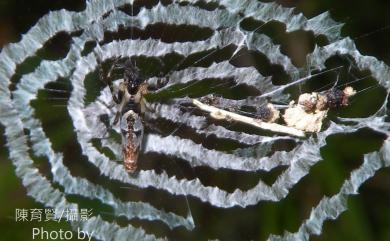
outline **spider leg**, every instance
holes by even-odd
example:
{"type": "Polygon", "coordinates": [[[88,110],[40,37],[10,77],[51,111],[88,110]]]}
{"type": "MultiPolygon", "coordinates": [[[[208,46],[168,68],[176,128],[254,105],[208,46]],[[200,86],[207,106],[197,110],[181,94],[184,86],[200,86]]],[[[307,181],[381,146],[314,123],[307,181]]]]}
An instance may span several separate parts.
{"type": "Polygon", "coordinates": [[[150,103],[143,97],[142,96],[141,102],[142,100],[142,104],[144,108],[144,110],[142,111],[147,112],[145,111],[152,113],[154,113],[156,110],[155,109],[151,107],[150,103]]]}
{"type": "Polygon", "coordinates": [[[118,95],[116,94],[115,93],[112,78],[112,74],[115,68],[115,66],[118,62],[119,61],[119,57],[115,59],[108,72],[106,74],[103,68],[99,68],[99,77],[101,81],[108,85],[114,102],[117,104],[121,103],[120,102],[120,99],[118,95]]]}
{"type": "Polygon", "coordinates": [[[107,74],[107,77],[111,79],[113,77],[111,76],[114,70],[119,68],[118,67],[119,64],[118,64],[120,60],[120,57],[116,57],[113,61],[113,62],[107,74]]]}
{"type": "Polygon", "coordinates": [[[107,103],[99,99],[96,100],[96,101],[103,105],[105,107],[110,111],[112,111],[111,109],[116,105],[113,103],[107,103]]]}
{"type": "Polygon", "coordinates": [[[114,119],[113,124],[114,125],[115,125],[119,122],[121,115],[121,114],[118,110],[118,113],[117,111],[114,119]]]}
{"type": "Polygon", "coordinates": [[[163,77],[158,77],[157,83],[155,87],[154,86],[152,90],[156,90],[160,89],[164,87],[168,84],[169,80],[168,76],[161,76],[163,77]]]}

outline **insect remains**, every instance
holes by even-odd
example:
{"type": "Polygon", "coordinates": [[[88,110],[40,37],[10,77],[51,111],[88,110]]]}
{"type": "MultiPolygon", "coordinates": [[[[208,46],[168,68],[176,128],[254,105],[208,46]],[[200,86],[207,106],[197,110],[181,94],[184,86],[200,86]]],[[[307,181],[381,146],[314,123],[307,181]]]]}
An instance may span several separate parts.
{"type": "Polygon", "coordinates": [[[137,169],[138,158],[142,145],[144,134],[144,126],[142,117],[146,109],[146,101],[144,97],[148,92],[148,86],[142,77],[138,68],[128,59],[123,63],[119,63],[120,59],[116,59],[107,72],[102,66],[99,70],[99,75],[101,80],[108,85],[113,99],[117,107],[117,112],[113,124],[115,125],[119,123],[122,139],[122,152],[125,170],[130,173],[134,173],[137,169]],[[119,83],[118,87],[115,87],[113,83],[114,77],[114,71],[118,69],[123,69],[123,81],[119,83]]]}

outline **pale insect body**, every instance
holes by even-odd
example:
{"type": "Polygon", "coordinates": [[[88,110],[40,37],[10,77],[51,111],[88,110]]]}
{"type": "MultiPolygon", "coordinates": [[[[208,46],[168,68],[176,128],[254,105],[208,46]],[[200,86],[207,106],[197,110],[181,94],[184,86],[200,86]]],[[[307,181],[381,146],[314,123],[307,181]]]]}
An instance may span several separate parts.
{"type": "Polygon", "coordinates": [[[141,149],[144,131],[142,120],[140,116],[131,109],[122,115],[120,122],[120,126],[122,137],[122,150],[124,165],[126,171],[131,172],[136,172],[139,153],[141,149]]]}

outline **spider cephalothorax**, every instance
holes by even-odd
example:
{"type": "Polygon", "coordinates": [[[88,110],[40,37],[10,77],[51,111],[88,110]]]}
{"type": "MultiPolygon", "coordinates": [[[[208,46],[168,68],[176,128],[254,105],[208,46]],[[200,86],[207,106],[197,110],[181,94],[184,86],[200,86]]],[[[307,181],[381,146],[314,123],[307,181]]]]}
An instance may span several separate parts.
{"type": "Polygon", "coordinates": [[[144,130],[142,118],[141,118],[146,109],[146,101],[143,96],[148,93],[148,86],[141,77],[139,69],[128,59],[124,64],[119,64],[117,59],[106,74],[101,69],[101,77],[109,86],[113,99],[117,107],[117,112],[113,124],[116,125],[119,120],[122,139],[122,151],[125,169],[131,173],[135,172],[137,168],[137,162],[142,143],[144,130]],[[123,80],[116,89],[113,84],[113,69],[123,68],[123,80]]]}
{"type": "Polygon", "coordinates": [[[138,88],[144,81],[140,74],[140,70],[134,65],[133,65],[131,61],[126,61],[124,65],[124,76],[123,74],[124,79],[124,83],[126,83],[127,89],[127,90],[131,95],[135,95],[137,93],[138,89],[138,88]]]}

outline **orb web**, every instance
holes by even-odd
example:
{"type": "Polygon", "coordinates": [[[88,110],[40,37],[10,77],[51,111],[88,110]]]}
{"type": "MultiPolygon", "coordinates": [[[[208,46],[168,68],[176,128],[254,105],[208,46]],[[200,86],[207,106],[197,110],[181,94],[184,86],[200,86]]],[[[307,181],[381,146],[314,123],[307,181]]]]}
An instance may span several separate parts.
{"type": "MultiPolygon", "coordinates": [[[[0,79],[1,122],[5,127],[8,148],[16,173],[31,196],[40,203],[56,209],[77,208],[81,205],[78,200],[69,198],[75,196],[98,201],[110,208],[110,219],[98,213],[85,222],[72,222],[72,226],[94,232],[94,238],[104,240],[126,240],[130,237],[136,240],[167,239],[164,235],[153,233],[151,226],[157,222],[171,230],[183,229],[190,234],[195,230],[197,221],[192,215],[189,199],[227,210],[236,207],[246,208],[266,201],[277,202],[283,200],[300,180],[310,173],[311,168],[323,159],[320,151],[327,143],[327,138],[340,133],[353,133],[366,128],[384,135],[384,140],[379,150],[364,155],[364,162],[348,176],[337,193],[330,197],[324,196],[295,233],[286,232],[283,236],[271,234],[267,240],[308,240],[311,234],[320,235],[324,221],[337,218],[347,207],[347,196],[358,194],[359,187],[380,169],[390,165],[387,113],[390,70],[386,64],[373,57],[361,55],[350,38],[342,38],[340,32],[342,24],[332,20],[328,12],[310,19],[275,3],[264,3],[253,0],[243,1],[175,1],[163,4],[159,2],[151,7],[141,6],[134,12],[133,1],[104,1],[88,1],[84,12],[72,12],[64,10],[52,12],[42,18],[25,34],[20,42],[5,46],[0,55],[1,66],[0,79]],[[312,91],[311,82],[321,80],[315,77],[349,68],[358,71],[368,71],[383,95],[377,110],[356,115],[337,116],[329,120],[320,132],[301,138],[240,128],[211,120],[207,115],[183,105],[191,97],[200,97],[219,93],[221,105],[255,107],[267,97],[270,102],[287,103],[297,97],[297,89],[302,88],[312,91]],[[168,170],[142,165],[137,175],[128,175],[122,166],[118,126],[111,126],[116,111],[109,89],[98,81],[96,73],[103,62],[108,62],[116,58],[130,58],[142,64],[141,69],[148,73],[146,82],[157,87],[160,80],[167,78],[167,84],[155,92],[145,125],[148,129],[141,162],[154,155],[153,162],[171,162],[178,159],[187,170],[205,168],[214,175],[228,171],[244,176],[283,168],[271,185],[259,178],[255,184],[245,188],[241,187],[225,188],[220,185],[205,185],[202,176],[183,174],[178,167],[168,170]],[[49,136],[46,122],[37,114],[39,107],[33,105],[40,97],[40,92],[68,93],[64,106],[58,109],[72,123],[71,135],[75,136],[83,158],[71,162],[82,162],[115,188],[76,173],[73,163],[64,163],[64,153],[60,152],[49,136]],[[297,67],[272,38],[258,30],[269,22],[278,22],[284,25],[287,34],[298,30],[308,32],[314,36],[325,36],[328,43],[322,46],[315,44],[314,50],[307,54],[304,66],[297,67]],[[53,60],[42,59],[37,67],[15,80],[18,67],[36,55],[51,38],[66,33],[72,40],[66,56],[53,60]],[[143,191],[158,192],[172,200],[179,199],[184,203],[184,211],[157,204],[152,199],[128,200],[114,192],[123,187],[129,195],[143,191]],[[265,59],[268,66],[276,66],[289,80],[277,84],[277,73],[264,71],[254,62],[241,66],[238,59],[250,54],[265,59]],[[172,31],[199,31],[204,32],[204,37],[174,35],[172,31]],[[148,223],[119,225],[116,220],[119,216],[129,220],[142,220],[148,223]],[[260,23],[255,29],[248,29],[242,24],[245,19],[251,19],[260,23]],[[344,60],[349,66],[330,66],[329,61],[336,57],[344,60]],[[43,158],[49,167],[48,174],[39,168],[38,158],[43,158]],[[56,90],[48,87],[65,81],[66,90],[56,90]],[[217,143],[235,143],[223,147],[205,142],[209,137],[217,143]],[[281,142],[293,143],[291,148],[274,149],[281,142]],[[156,26],[163,26],[157,35],[152,29],[156,26]],[[211,89],[199,93],[198,86],[211,89]],[[239,92],[239,96],[228,95],[233,91],[239,92]],[[158,75],[163,70],[165,77],[158,75]]],[[[355,82],[358,92],[365,90],[356,79],[349,83],[355,82]]],[[[62,130],[50,130],[61,135],[62,130]]]]}

